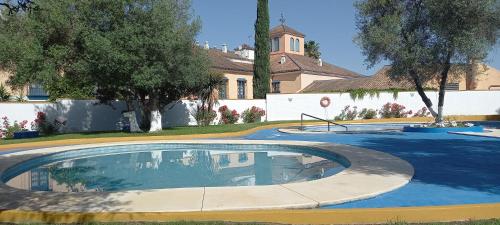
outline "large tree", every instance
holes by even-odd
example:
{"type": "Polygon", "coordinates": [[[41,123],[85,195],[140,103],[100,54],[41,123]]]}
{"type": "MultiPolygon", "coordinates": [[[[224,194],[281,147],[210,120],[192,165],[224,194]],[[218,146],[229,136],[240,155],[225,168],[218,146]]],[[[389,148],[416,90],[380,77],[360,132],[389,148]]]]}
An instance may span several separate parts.
{"type": "Polygon", "coordinates": [[[8,83],[15,89],[23,90],[27,84],[41,84],[49,93],[52,100],[63,97],[76,98],[86,98],[92,95],[93,88],[86,85],[87,79],[76,72],[77,68],[74,67],[74,62],[78,59],[81,48],[77,45],[78,41],[77,36],[81,31],[82,25],[78,19],[78,15],[74,13],[74,0],[45,0],[39,2],[35,9],[30,12],[22,10],[4,15],[4,19],[0,20],[0,65],[6,70],[13,74],[8,83]]]}
{"type": "Polygon", "coordinates": [[[255,50],[254,71],[253,88],[254,98],[265,98],[267,93],[269,93],[270,87],[270,44],[269,40],[270,36],[269,25],[270,27],[268,0],[258,0],[257,5],[257,18],[255,24],[255,50]]]}
{"type": "Polygon", "coordinates": [[[105,0],[95,0],[88,6],[87,15],[88,32],[83,41],[86,51],[82,64],[90,66],[89,74],[97,85],[98,97],[102,100],[112,100],[118,98],[122,98],[130,100],[139,100],[150,122],[150,131],[157,131],[162,129],[161,119],[162,109],[168,104],[191,94],[196,95],[211,82],[212,75],[209,70],[209,60],[205,51],[195,46],[195,36],[200,29],[200,21],[191,15],[190,1],[159,0],[153,1],[126,0],[109,2],[105,0]]]}
{"type": "Polygon", "coordinates": [[[196,95],[209,86],[213,85],[214,78],[220,75],[210,73],[208,57],[206,51],[196,46],[194,38],[200,29],[200,21],[191,15],[191,5],[189,0],[89,0],[85,1],[69,0],[46,0],[36,6],[40,8],[29,14],[22,13],[11,15],[12,20],[8,20],[4,23],[9,25],[10,21],[17,21],[11,27],[12,33],[6,34],[5,39],[17,46],[9,46],[0,44],[0,48],[10,51],[0,59],[5,59],[14,75],[10,82],[20,87],[28,83],[41,81],[53,99],[77,91],[92,95],[96,95],[101,102],[108,103],[117,100],[126,100],[131,111],[135,111],[134,102],[138,102],[145,120],[150,122],[148,127],[149,131],[158,131],[162,129],[161,115],[165,105],[190,95],[196,95]],[[20,31],[15,31],[16,26],[21,27],[20,31]],[[16,42],[16,37],[23,41],[16,42]]]}
{"type": "Polygon", "coordinates": [[[382,60],[388,60],[393,65],[388,74],[394,79],[406,79],[413,82],[421,98],[438,123],[443,122],[443,110],[445,94],[445,88],[451,71],[458,72],[465,72],[466,65],[473,61],[484,59],[498,38],[500,9],[498,0],[365,0],[356,2],[357,14],[357,26],[359,30],[358,42],[367,58],[368,66],[374,66],[382,60]],[[425,85],[436,81],[439,87],[439,94],[437,111],[433,108],[433,104],[424,91],[425,85]]]}

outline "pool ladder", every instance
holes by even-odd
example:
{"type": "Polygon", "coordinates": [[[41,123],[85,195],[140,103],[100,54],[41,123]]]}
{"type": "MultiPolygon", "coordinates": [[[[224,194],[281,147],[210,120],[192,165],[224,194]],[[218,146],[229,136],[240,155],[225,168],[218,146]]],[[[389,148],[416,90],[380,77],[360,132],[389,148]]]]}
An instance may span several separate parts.
{"type": "Polygon", "coordinates": [[[348,131],[348,127],[347,126],[336,123],[330,120],[324,119],[314,116],[305,113],[301,113],[301,123],[300,130],[304,130],[304,126],[303,124],[304,120],[304,116],[312,118],[318,120],[323,121],[328,123],[328,131],[330,131],[330,124],[331,124],[343,127],[348,131]]]}

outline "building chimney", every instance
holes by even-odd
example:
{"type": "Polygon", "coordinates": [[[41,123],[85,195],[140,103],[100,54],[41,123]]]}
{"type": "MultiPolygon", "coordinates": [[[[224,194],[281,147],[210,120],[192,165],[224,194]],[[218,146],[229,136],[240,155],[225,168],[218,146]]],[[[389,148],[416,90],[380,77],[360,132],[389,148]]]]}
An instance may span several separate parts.
{"type": "Polygon", "coordinates": [[[209,43],[210,42],[206,41],[205,40],[204,49],[208,49],[207,50],[210,48],[209,43]]]}
{"type": "Polygon", "coordinates": [[[286,63],[286,56],[284,55],[282,55],[280,60],[280,64],[282,64],[286,63]]]}
{"type": "Polygon", "coordinates": [[[318,66],[322,67],[323,65],[322,59],[320,57],[318,60],[318,66]]]}
{"type": "Polygon", "coordinates": [[[223,44],[222,47],[222,52],[227,53],[228,51],[227,44],[223,44]]]}

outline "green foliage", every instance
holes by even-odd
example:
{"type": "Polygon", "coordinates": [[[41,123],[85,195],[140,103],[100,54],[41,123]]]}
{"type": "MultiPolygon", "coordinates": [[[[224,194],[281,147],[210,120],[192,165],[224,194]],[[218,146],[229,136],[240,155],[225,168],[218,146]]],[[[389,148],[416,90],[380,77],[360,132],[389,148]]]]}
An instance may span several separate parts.
{"type": "Polygon", "coordinates": [[[9,85],[15,89],[21,89],[31,83],[40,83],[50,94],[51,100],[62,97],[87,96],[91,95],[93,88],[85,84],[86,80],[77,73],[73,64],[81,50],[77,44],[82,25],[77,21],[78,14],[71,10],[76,3],[71,0],[48,0],[37,2],[36,7],[30,13],[20,12],[7,15],[0,22],[0,29],[4,32],[0,32],[0,62],[6,70],[13,72],[13,75],[9,81],[9,85]]]}
{"type": "Polygon", "coordinates": [[[384,91],[382,90],[363,89],[354,89],[348,91],[352,100],[354,100],[354,101],[358,99],[361,100],[367,95],[368,95],[372,98],[376,96],[379,97],[381,91],[384,91]]]}
{"type": "Polygon", "coordinates": [[[17,132],[23,131],[27,131],[27,127],[28,121],[25,120],[21,122],[15,121],[11,124],[8,118],[9,117],[4,116],[3,118],[2,116],[2,123],[0,127],[0,138],[4,138],[11,139],[14,137],[14,133],[17,132]]]}
{"type": "Polygon", "coordinates": [[[34,121],[32,129],[39,131],[41,135],[51,135],[57,132],[58,128],[52,123],[48,121],[45,113],[43,112],[38,112],[35,120],[34,121]]]}
{"type": "MultiPolygon", "coordinates": [[[[413,82],[423,101],[439,122],[442,118],[442,110],[444,103],[445,87],[452,64],[467,64],[471,61],[484,59],[489,51],[496,42],[500,25],[500,5],[497,0],[479,0],[475,1],[463,0],[406,0],[400,1],[365,0],[356,2],[357,14],[357,25],[359,32],[356,41],[362,49],[370,68],[383,60],[391,62],[392,66],[388,73],[391,78],[397,80],[409,80],[413,82]],[[425,84],[432,80],[438,80],[439,86],[438,113],[432,111],[432,102],[423,91],[425,84]]],[[[462,66],[455,69],[462,70],[462,66]]]]}
{"type": "Polygon", "coordinates": [[[255,106],[252,106],[252,107],[245,110],[242,114],[243,122],[246,123],[250,123],[261,122],[262,117],[265,115],[265,110],[255,106]]]}
{"type": "Polygon", "coordinates": [[[412,114],[412,111],[405,111],[406,107],[402,105],[395,103],[386,103],[379,112],[381,118],[405,118],[412,114]]]}
{"type": "Polygon", "coordinates": [[[254,69],[253,90],[254,94],[254,98],[265,98],[266,94],[270,92],[270,83],[269,85],[270,77],[270,46],[269,41],[270,35],[269,28],[270,24],[269,17],[269,11],[268,0],[257,0],[257,18],[255,24],[255,52],[254,69]]]}
{"type": "Polygon", "coordinates": [[[2,102],[9,101],[11,97],[11,95],[4,86],[3,84],[0,84],[0,102],[2,102]]]}
{"type": "Polygon", "coordinates": [[[305,55],[311,57],[315,59],[319,59],[321,57],[321,53],[319,49],[320,48],[320,44],[312,40],[310,40],[304,43],[304,47],[305,55]]]}
{"type": "Polygon", "coordinates": [[[217,113],[213,110],[204,106],[198,105],[196,110],[194,114],[194,117],[197,122],[198,126],[210,126],[217,116],[217,113]]]}
{"type": "Polygon", "coordinates": [[[377,114],[377,111],[372,109],[363,108],[359,114],[358,117],[362,119],[372,119],[376,118],[377,114]]]}
{"type": "Polygon", "coordinates": [[[340,114],[335,117],[334,119],[339,121],[354,120],[358,117],[358,113],[357,108],[355,105],[351,110],[351,107],[348,105],[343,108],[345,109],[342,109],[340,114]]]}
{"type": "Polygon", "coordinates": [[[238,121],[240,116],[236,110],[232,110],[230,109],[225,105],[220,107],[219,108],[218,110],[221,116],[219,124],[234,124],[238,121]]]}
{"type": "Polygon", "coordinates": [[[69,0],[48,0],[37,3],[38,9],[30,13],[19,13],[11,15],[5,20],[0,22],[0,29],[8,32],[0,32],[0,63],[15,74],[9,83],[16,88],[21,88],[30,83],[40,83],[49,93],[51,99],[62,97],[85,98],[96,96],[103,104],[119,99],[129,102],[136,100],[141,103],[143,115],[148,115],[151,110],[162,110],[164,106],[185,96],[196,95],[212,83],[213,79],[210,75],[210,62],[206,51],[195,46],[195,38],[201,27],[201,21],[192,15],[190,0],[118,0],[114,1],[100,0],[85,1],[69,0]]]}

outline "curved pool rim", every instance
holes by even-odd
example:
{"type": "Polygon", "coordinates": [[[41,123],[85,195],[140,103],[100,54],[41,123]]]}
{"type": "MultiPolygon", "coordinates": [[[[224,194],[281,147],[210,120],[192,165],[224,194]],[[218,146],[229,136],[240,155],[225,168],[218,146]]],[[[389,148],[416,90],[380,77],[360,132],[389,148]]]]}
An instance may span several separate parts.
{"type": "MultiPolygon", "coordinates": [[[[244,144],[220,144],[207,146],[206,144],[194,143],[153,143],[145,144],[138,144],[116,145],[97,147],[83,148],[66,151],[52,153],[38,157],[35,157],[19,163],[5,170],[0,177],[1,182],[6,183],[18,176],[33,169],[50,164],[62,162],[69,160],[81,159],[134,153],[156,151],[173,151],[189,149],[196,151],[205,150],[237,152],[277,152],[282,153],[286,152],[304,154],[316,156],[329,161],[340,164],[343,168],[340,172],[344,169],[351,166],[350,161],[341,155],[334,152],[323,152],[307,146],[283,145],[277,144],[268,149],[264,149],[270,145],[256,144],[249,148],[244,144]],[[204,147],[207,149],[202,149],[204,147]]],[[[130,191],[138,190],[169,189],[165,187],[166,188],[132,189],[130,191]]],[[[102,191],[105,192],[119,192],[120,190],[115,191],[102,191]]],[[[258,186],[256,185],[242,185],[245,186],[258,186]]],[[[177,188],[184,188],[182,187],[174,187],[177,188]]]]}
{"type": "Polygon", "coordinates": [[[262,144],[303,146],[317,149],[318,151],[335,153],[343,156],[351,163],[350,167],[336,175],[312,181],[279,185],[228,187],[211,187],[164,189],[99,193],[62,193],[32,192],[16,189],[8,186],[2,182],[0,186],[0,192],[4,197],[3,201],[7,201],[5,209],[17,210],[63,212],[175,212],[198,211],[277,209],[294,208],[314,208],[322,205],[335,204],[369,198],[398,188],[408,183],[414,174],[413,167],[407,162],[391,155],[376,151],[351,146],[317,142],[285,141],[216,140],[198,140],[194,141],[145,141],[69,146],[38,149],[12,153],[0,156],[0,177],[9,168],[19,163],[33,158],[55,153],[79,149],[108,146],[139,144],[164,143],[232,144],[262,144]]]}

